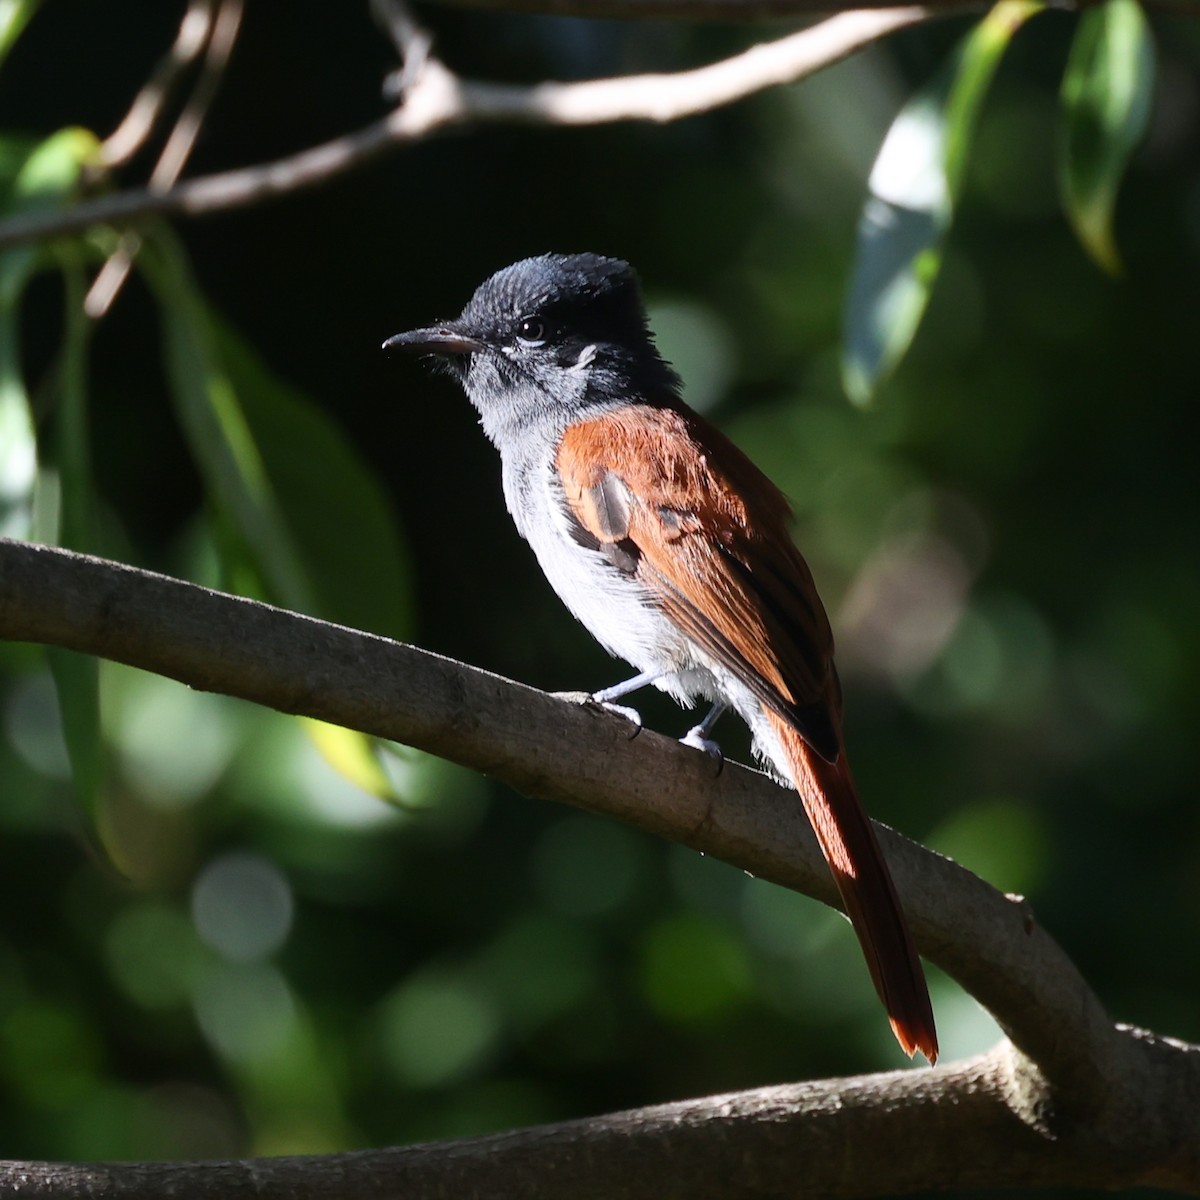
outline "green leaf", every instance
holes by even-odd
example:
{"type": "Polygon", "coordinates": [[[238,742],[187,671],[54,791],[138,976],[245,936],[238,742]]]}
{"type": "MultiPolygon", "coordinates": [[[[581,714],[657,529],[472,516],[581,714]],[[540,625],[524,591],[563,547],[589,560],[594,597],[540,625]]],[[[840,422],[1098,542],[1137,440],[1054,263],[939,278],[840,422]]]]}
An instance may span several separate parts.
{"type": "Polygon", "coordinates": [[[206,306],[176,245],[159,232],[148,237],[140,261],[160,299],[167,340],[168,370],[176,407],[216,509],[224,514],[249,551],[251,564],[274,598],[293,608],[375,632],[400,633],[405,628],[410,603],[398,526],[385,492],[338,427],[307,396],[276,378],[246,343],[206,306]]]}
{"type": "Polygon", "coordinates": [[[19,360],[17,315],[12,307],[0,308],[0,537],[28,537],[31,528],[33,491],[37,476],[37,445],[31,411],[19,360]]]}
{"type": "Polygon", "coordinates": [[[58,442],[57,458],[61,487],[59,542],[62,546],[86,552],[94,550],[93,521],[95,502],[91,464],[87,393],[87,363],[90,323],[82,310],[86,284],[81,265],[64,253],[62,259],[64,286],[64,337],[59,375],[56,431],[58,442]]]}
{"type": "Polygon", "coordinates": [[[1061,186],[1065,210],[1085,250],[1102,269],[1117,275],[1121,267],[1113,233],[1113,215],[1120,182],[1131,154],[1143,135],[1150,113],[1155,77],[1154,47],[1146,19],[1138,0],[1109,0],[1081,15],[1063,79],[1061,95],[1065,123],[1061,169],[1061,186]]]}
{"type": "MultiPolygon", "coordinates": [[[[38,246],[20,246],[0,256],[0,535],[29,537],[32,517],[32,499],[37,476],[37,452],[35,430],[20,360],[19,301],[28,280],[47,259],[46,252],[38,246]]],[[[0,140],[0,210],[6,216],[65,204],[77,186],[83,167],[94,156],[98,143],[87,131],[73,128],[61,130],[38,144],[19,139],[0,140]]],[[[0,0],[0,49],[6,13],[0,0]]]]}
{"type": "Polygon", "coordinates": [[[880,382],[895,368],[914,338],[941,266],[943,241],[950,225],[980,107],[1001,58],[1015,31],[1044,6],[1036,0],[1000,0],[959,46],[949,63],[905,105],[888,131],[870,175],[868,197],[859,222],[855,263],[844,314],[843,383],[850,400],[863,405],[871,400],[880,382]]]}
{"type": "MultiPolygon", "coordinates": [[[[263,463],[310,580],[319,615],[358,628],[389,635],[401,635],[408,627],[410,600],[405,561],[395,516],[384,490],[341,431],[309,397],[275,377],[262,360],[234,330],[213,317],[215,343],[262,456],[263,463]]],[[[334,769],[361,789],[395,804],[399,795],[379,760],[377,741],[363,733],[307,719],[303,724],[311,742],[334,769]]]]}
{"type": "Polygon", "coordinates": [[[213,317],[215,346],[242,407],[275,495],[289,527],[315,597],[318,616],[387,636],[403,636],[409,629],[410,597],[406,560],[396,516],[387,493],[343,432],[310,397],[279,379],[235,330],[213,317]]]}
{"type": "MultiPolygon", "coordinates": [[[[82,551],[93,550],[92,519],[94,504],[88,433],[86,381],[87,352],[90,327],[82,309],[85,283],[81,266],[64,256],[63,270],[65,289],[64,339],[59,377],[57,412],[58,460],[61,485],[58,544],[82,551]]],[[[47,657],[58,696],[64,737],[78,796],[93,825],[97,828],[104,769],[99,692],[99,664],[95,657],[57,648],[48,648],[47,657]]]]}
{"type": "MultiPolygon", "coordinates": [[[[71,127],[59,131],[32,147],[17,171],[7,198],[4,215],[10,216],[65,207],[76,190],[83,170],[98,154],[99,143],[94,134],[82,128],[71,127]]],[[[29,277],[48,260],[47,252],[40,244],[17,246],[0,256],[0,310],[15,305],[29,277]]],[[[10,168],[15,148],[10,146],[8,157],[10,168]]]]}
{"type": "Polygon", "coordinates": [[[32,151],[38,144],[37,140],[22,135],[6,134],[0,137],[0,212],[9,213],[13,202],[15,184],[20,171],[29,158],[32,151]]]}
{"type": "Polygon", "coordinates": [[[39,6],[41,0],[0,0],[0,62],[1,64],[33,14],[39,6]]]}
{"type": "Polygon", "coordinates": [[[314,614],[317,609],[312,586],[268,475],[262,452],[217,352],[215,329],[180,248],[162,229],[146,236],[137,262],[158,298],[163,326],[168,379],[178,418],[206,484],[211,503],[244,543],[256,572],[271,599],[294,609],[314,614]]]}
{"type": "MultiPolygon", "coordinates": [[[[90,550],[90,523],[93,506],[86,422],[86,363],[87,323],[82,311],[83,276],[68,244],[53,251],[38,245],[20,246],[0,256],[0,529],[9,535],[31,535],[35,492],[38,480],[36,435],[19,359],[19,303],[26,284],[40,267],[57,260],[63,267],[65,287],[64,339],[58,382],[59,489],[54,489],[57,501],[54,528],[45,530],[64,546],[90,550]]],[[[5,216],[60,207],[69,203],[84,169],[99,149],[96,137],[86,130],[68,127],[35,144],[6,139],[0,154],[5,216]]],[[[78,794],[95,826],[103,773],[97,660],[59,649],[48,649],[47,658],[58,696],[64,735],[78,794]]],[[[6,5],[0,0],[0,58],[34,6],[6,5]]]]}
{"type": "MultiPolygon", "coordinates": [[[[148,238],[140,261],[161,301],[168,346],[168,367],[179,415],[216,507],[239,533],[258,576],[268,584],[268,591],[285,605],[384,635],[404,632],[411,605],[403,552],[395,517],[383,488],[339,429],[307,396],[276,378],[250,347],[206,307],[175,244],[159,233],[148,238]]],[[[333,766],[363,789],[394,801],[396,793],[376,756],[375,741],[357,732],[311,723],[308,736],[333,766]]]]}
{"type": "Polygon", "coordinates": [[[381,762],[376,750],[377,740],[359,732],[310,718],[300,717],[300,721],[309,740],[330,766],[343,777],[367,793],[394,804],[401,802],[397,791],[381,762]]]}

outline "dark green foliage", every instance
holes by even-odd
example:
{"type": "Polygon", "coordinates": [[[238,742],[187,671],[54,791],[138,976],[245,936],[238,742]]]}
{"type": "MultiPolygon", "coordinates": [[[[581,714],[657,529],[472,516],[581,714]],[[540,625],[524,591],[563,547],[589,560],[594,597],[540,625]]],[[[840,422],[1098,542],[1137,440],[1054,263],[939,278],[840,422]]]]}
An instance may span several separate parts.
{"type": "MultiPolygon", "coordinates": [[[[556,131],[492,129],[414,148],[311,194],[149,233],[137,274],[110,315],[84,335],[62,310],[113,243],[104,236],[0,260],[0,516],[8,533],[28,531],[371,628],[552,689],[601,687],[621,675],[551,596],[504,514],[496,462],[456,388],[379,354],[384,336],[459,310],[477,280],[522,254],[587,249],[629,257],[641,269],[663,347],[698,401],[795,499],[798,532],[838,629],[855,769],[871,812],[1029,900],[1120,1019],[1200,1040],[1200,913],[1200,832],[1195,785],[1200,593],[1193,410],[1200,387],[1197,30],[1183,19],[1162,26],[1159,89],[1144,148],[1132,155],[1115,221],[1125,278],[1101,275],[1076,242],[1054,194],[1060,84],[1076,19],[1048,12],[1013,42],[982,105],[924,322],[873,409],[853,409],[840,389],[840,325],[866,180],[888,125],[970,24],[916,30],[803,84],[679,126],[556,131]],[[31,412],[41,472],[32,473],[31,412]]],[[[86,816],[74,785],[45,654],[4,644],[0,653],[0,1146],[5,1157],[140,1158],[302,1151],[450,1136],[793,1078],[898,1066],[898,1056],[845,922],[807,901],[630,830],[521,799],[436,760],[325,739],[286,719],[115,667],[57,670],[73,746],[93,766],[86,816]],[[390,807],[331,769],[317,745],[356,776],[399,797],[390,807]]],[[[206,125],[194,172],[267,159],[371,120],[389,54],[360,5],[252,4],[228,80],[206,125]]],[[[60,128],[110,130],[173,32],[167,6],[58,5],[40,9],[0,69],[2,202],[16,210],[20,164],[60,128]]],[[[440,52],[474,75],[535,79],[687,66],[735,45],[713,32],[436,12],[440,52]]],[[[933,984],[947,1058],[986,1047],[997,1032],[971,1001],[940,976],[933,984]]],[[[57,204],[96,141],[76,129],[58,143],[57,204]]],[[[683,733],[689,718],[649,698],[647,722],[683,733]]],[[[739,730],[719,730],[728,753],[745,757],[739,730]]]]}

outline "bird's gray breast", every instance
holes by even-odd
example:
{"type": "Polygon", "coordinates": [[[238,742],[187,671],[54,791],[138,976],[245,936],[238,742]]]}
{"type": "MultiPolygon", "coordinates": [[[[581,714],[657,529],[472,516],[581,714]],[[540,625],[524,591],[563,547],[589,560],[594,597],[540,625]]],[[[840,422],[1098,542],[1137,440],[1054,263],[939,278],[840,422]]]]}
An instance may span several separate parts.
{"type": "Polygon", "coordinates": [[[636,547],[626,548],[619,543],[602,543],[582,530],[569,505],[550,451],[538,459],[530,455],[507,456],[504,462],[504,495],[520,534],[528,541],[547,580],[568,609],[610,653],[632,664],[639,672],[662,672],[667,677],[658,686],[687,703],[695,694],[710,694],[712,689],[694,675],[702,666],[691,643],[659,609],[652,591],[636,574],[636,547]]]}

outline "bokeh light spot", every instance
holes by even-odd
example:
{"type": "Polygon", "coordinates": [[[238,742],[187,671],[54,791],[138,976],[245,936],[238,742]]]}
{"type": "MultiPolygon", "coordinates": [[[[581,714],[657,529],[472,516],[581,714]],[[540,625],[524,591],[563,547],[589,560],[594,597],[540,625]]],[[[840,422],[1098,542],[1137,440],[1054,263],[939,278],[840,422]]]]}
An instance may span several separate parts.
{"type": "Polygon", "coordinates": [[[110,971],[125,993],[145,1008],[158,1009],[186,1003],[198,978],[204,954],[194,927],[184,914],[164,903],[146,902],[121,910],[105,933],[105,951],[110,971]]]}
{"type": "Polygon", "coordinates": [[[261,857],[245,853],[232,853],[217,859],[206,866],[195,882],[192,894],[192,916],[197,930],[204,941],[232,961],[250,962],[266,958],[282,946],[288,935],[293,915],[293,901],[289,883],[276,866],[261,857]]]}
{"type": "Polygon", "coordinates": [[[224,1057],[234,1063],[249,1065],[269,1060],[292,1035],[296,1022],[295,1005],[288,985],[280,973],[269,965],[255,964],[215,963],[201,978],[194,995],[194,1007],[201,1029],[212,1046],[224,1057]]]}
{"type": "Polygon", "coordinates": [[[994,798],[974,802],[962,807],[931,834],[928,844],[984,878],[1002,891],[1024,893],[1035,891],[1044,878],[1052,859],[1044,819],[1036,810],[1011,798],[994,798]]]}
{"type": "Polygon", "coordinates": [[[394,1076],[407,1086],[432,1087],[467,1077],[485,1064],[499,1038],[498,1018],[490,998],[464,980],[440,973],[428,973],[414,977],[395,990],[379,1009],[384,1059],[394,1076]]]}

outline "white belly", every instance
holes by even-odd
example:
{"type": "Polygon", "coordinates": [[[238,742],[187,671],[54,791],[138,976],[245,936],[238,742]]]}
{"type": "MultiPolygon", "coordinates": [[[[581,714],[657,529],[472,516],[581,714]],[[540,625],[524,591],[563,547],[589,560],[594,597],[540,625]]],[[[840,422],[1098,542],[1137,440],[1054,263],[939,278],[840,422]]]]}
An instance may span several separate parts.
{"type": "Polygon", "coordinates": [[[654,685],[689,707],[698,696],[713,699],[723,692],[707,662],[687,638],[654,606],[645,587],[613,566],[603,555],[580,544],[573,538],[565,500],[556,479],[548,468],[529,481],[529,496],[548,518],[517,522],[547,579],[564,604],[609,653],[630,663],[637,671],[660,674],[654,685]]]}

